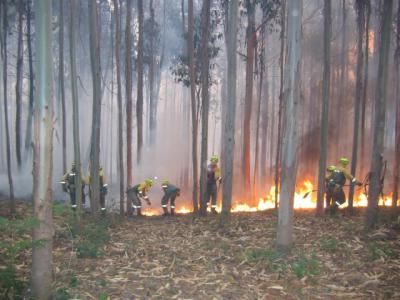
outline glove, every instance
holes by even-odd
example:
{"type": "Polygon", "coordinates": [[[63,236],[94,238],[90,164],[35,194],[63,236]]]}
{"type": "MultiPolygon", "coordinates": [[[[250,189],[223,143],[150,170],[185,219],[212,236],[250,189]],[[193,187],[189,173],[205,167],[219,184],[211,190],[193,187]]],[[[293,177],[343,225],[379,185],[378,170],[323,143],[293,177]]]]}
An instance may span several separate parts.
{"type": "Polygon", "coordinates": [[[146,202],[149,207],[151,204],[151,203],[148,197],[146,196],[145,195],[144,199],[146,202]]]}

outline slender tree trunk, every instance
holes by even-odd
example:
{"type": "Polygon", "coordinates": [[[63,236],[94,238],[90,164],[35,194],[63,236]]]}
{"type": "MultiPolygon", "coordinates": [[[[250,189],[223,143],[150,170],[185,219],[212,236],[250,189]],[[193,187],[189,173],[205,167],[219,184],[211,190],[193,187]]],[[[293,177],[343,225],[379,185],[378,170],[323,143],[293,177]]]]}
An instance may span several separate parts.
{"type": "Polygon", "coordinates": [[[143,8],[143,0],[138,0],[138,35],[139,33],[138,40],[138,47],[137,70],[138,74],[137,91],[137,102],[136,106],[137,126],[137,159],[138,165],[141,161],[142,156],[143,138],[143,48],[143,21],[144,17],[143,8]]]}
{"type": "Polygon", "coordinates": [[[7,15],[7,4],[2,2],[3,8],[3,22],[2,39],[3,41],[2,46],[3,70],[3,85],[4,107],[4,114],[6,141],[6,147],[7,169],[8,179],[9,185],[10,209],[10,213],[14,215],[16,211],[15,208],[14,192],[12,174],[11,156],[10,137],[9,125],[8,116],[8,96],[7,81],[8,71],[7,66],[8,66],[7,43],[8,28],[7,15]]]}
{"type": "Polygon", "coordinates": [[[375,226],[377,219],[377,209],[381,186],[380,180],[383,164],[383,159],[382,159],[384,143],[385,116],[387,92],[388,64],[390,44],[390,38],[392,19],[393,0],[385,0],[383,3],[383,11],[381,15],[381,29],[378,72],[377,76],[378,80],[377,84],[375,100],[375,111],[373,137],[373,144],[371,162],[370,185],[368,196],[368,204],[365,223],[367,229],[371,229],[375,226]]]}
{"type": "MultiPolygon", "coordinates": [[[[354,114],[353,137],[352,157],[351,166],[351,174],[355,175],[357,164],[357,159],[360,122],[360,112],[362,101],[361,96],[362,98],[363,68],[364,55],[363,50],[363,43],[365,24],[365,13],[364,0],[356,0],[355,4],[357,13],[358,38],[357,47],[357,63],[355,97],[354,114]]],[[[354,189],[354,185],[351,184],[349,194],[349,212],[352,213],[353,207],[354,189]]]]}
{"type": "Polygon", "coordinates": [[[195,73],[194,50],[193,42],[194,32],[193,0],[188,0],[188,42],[187,47],[189,60],[190,78],[191,105],[192,132],[192,152],[193,186],[193,209],[196,214],[198,210],[198,163],[197,142],[198,134],[197,111],[195,73]]]}
{"type": "Polygon", "coordinates": [[[53,276],[52,255],[53,238],[54,232],[52,210],[52,190],[51,185],[53,162],[52,156],[53,148],[53,87],[51,55],[52,51],[51,49],[52,9],[50,0],[37,0],[35,4],[36,53],[36,58],[37,82],[38,86],[35,105],[34,126],[34,153],[33,174],[34,186],[33,190],[34,216],[39,222],[39,226],[35,227],[33,231],[32,268],[32,291],[35,299],[51,299],[52,283],[53,276]]]}
{"type": "Polygon", "coordinates": [[[336,118],[337,130],[335,148],[335,157],[339,156],[339,154],[341,147],[341,138],[342,126],[343,118],[342,120],[343,112],[343,104],[345,100],[346,96],[346,90],[347,90],[346,86],[347,76],[346,72],[347,68],[346,69],[347,61],[347,50],[346,45],[347,41],[346,18],[347,20],[346,0],[342,0],[342,26],[341,43],[340,66],[340,78],[339,91],[338,104],[336,110],[336,118]]]}
{"type": "Polygon", "coordinates": [[[154,79],[155,59],[154,54],[155,56],[154,46],[155,26],[154,28],[155,20],[155,14],[153,4],[153,0],[150,0],[150,12],[151,36],[149,37],[150,41],[150,55],[149,78],[150,100],[150,127],[149,125],[150,133],[150,143],[152,146],[155,142],[156,124],[156,111],[155,107],[156,107],[155,101],[157,101],[154,96],[154,79]]]}
{"type": "Polygon", "coordinates": [[[70,0],[70,12],[69,35],[69,46],[71,78],[72,105],[73,109],[73,130],[74,152],[74,159],[76,167],[76,181],[75,197],[78,210],[77,215],[79,219],[82,208],[82,183],[80,149],[79,116],[79,103],[78,99],[77,78],[76,55],[76,39],[75,34],[77,30],[76,25],[77,24],[76,17],[76,0],[70,0]]]}
{"type": "Polygon", "coordinates": [[[283,128],[282,143],[282,167],[279,212],[278,218],[277,241],[277,248],[281,251],[285,252],[291,248],[293,241],[292,233],[293,231],[293,207],[296,178],[297,166],[297,104],[300,98],[300,79],[301,69],[300,67],[302,30],[301,26],[302,16],[302,9],[303,1],[289,1],[287,18],[288,22],[287,39],[287,61],[285,64],[285,75],[284,79],[285,111],[283,122],[286,126],[283,128]]]}
{"type": "MultiPolygon", "coordinates": [[[[132,6],[132,1],[127,1],[127,5],[126,9],[127,11],[125,33],[125,49],[126,53],[125,62],[125,80],[126,106],[126,110],[127,144],[126,148],[127,152],[127,187],[133,186],[132,161],[132,97],[132,35],[131,28],[132,6]]],[[[132,214],[132,205],[131,200],[127,197],[127,214],[130,215],[132,214]]]]}
{"type": "Polygon", "coordinates": [[[25,143],[25,151],[28,153],[31,146],[32,136],[32,124],[34,101],[34,71],[33,69],[32,38],[31,22],[32,16],[32,9],[31,11],[32,1],[28,0],[27,5],[27,44],[28,48],[29,66],[29,108],[27,120],[26,134],[25,143]]]}
{"type": "MultiPolygon", "coordinates": [[[[244,200],[248,204],[251,197],[251,183],[250,185],[251,178],[250,173],[251,165],[250,161],[251,161],[250,153],[251,149],[251,139],[250,135],[251,129],[251,118],[253,95],[253,79],[254,57],[254,52],[256,40],[255,25],[255,4],[253,0],[246,0],[247,19],[246,40],[247,45],[246,54],[246,77],[245,100],[245,105],[243,129],[243,163],[242,168],[244,200]]],[[[254,201],[251,198],[251,203],[254,201]]]]}
{"type": "Polygon", "coordinates": [[[368,83],[369,61],[369,33],[371,10],[371,4],[369,0],[365,1],[366,8],[366,12],[365,10],[366,15],[365,34],[365,59],[364,78],[363,91],[361,109],[361,119],[360,146],[361,144],[360,151],[360,174],[363,175],[364,173],[366,161],[365,160],[367,146],[366,148],[366,124],[365,126],[366,120],[366,115],[367,99],[368,83]]]}
{"type": "MultiPolygon", "coordinates": [[[[257,95],[257,113],[256,124],[255,145],[254,164],[253,177],[252,198],[254,203],[256,204],[258,194],[257,193],[257,181],[259,162],[259,142],[260,122],[262,95],[262,90],[264,71],[264,51],[265,53],[264,44],[264,25],[261,31],[261,42],[259,60],[259,69],[257,73],[259,74],[259,81],[257,95]]],[[[257,47],[256,45],[255,50],[257,56],[257,47]]]]}
{"type": "Polygon", "coordinates": [[[395,157],[393,169],[393,189],[392,206],[395,207],[397,206],[398,198],[399,198],[398,193],[399,189],[400,157],[400,5],[398,5],[397,17],[396,46],[394,61],[395,63],[395,76],[396,92],[395,96],[396,102],[396,113],[395,144],[395,157]]]}
{"type": "Polygon", "coordinates": [[[281,42],[280,49],[280,85],[278,121],[277,145],[275,165],[275,179],[274,177],[275,185],[275,208],[279,207],[278,206],[278,196],[280,188],[280,179],[281,157],[281,151],[282,141],[281,137],[282,125],[283,101],[284,93],[283,95],[284,72],[284,64],[285,60],[284,56],[285,48],[286,12],[286,0],[282,0],[281,25],[281,31],[280,38],[281,42]]]}
{"type": "Polygon", "coordinates": [[[319,171],[318,178],[317,208],[315,213],[320,217],[323,213],[323,209],[325,189],[325,173],[327,157],[328,128],[329,118],[330,74],[331,34],[331,28],[332,24],[331,17],[331,0],[325,0],[324,3],[324,61],[323,84],[323,105],[321,117],[320,147],[319,171]]]}
{"type": "Polygon", "coordinates": [[[200,210],[203,215],[206,213],[207,206],[206,199],[207,160],[208,154],[208,128],[209,106],[209,53],[208,48],[209,36],[210,16],[211,0],[203,0],[202,15],[201,45],[201,80],[202,116],[201,156],[200,165],[201,163],[200,192],[200,210]]]}
{"type": "Polygon", "coordinates": [[[16,155],[18,168],[20,168],[22,163],[21,148],[21,128],[22,90],[23,63],[23,28],[22,30],[23,24],[23,4],[22,0],[18,0],[18,39],[17,44],[16,81],[15,89],[16,95],[16,112],[15,127],[16,155]]]}
{"type": "MultiPolygon", "coordinates": [[[[260,166],[260,184],[263,188],[262,191],[263,195],[266,191],[267,183],[267,175],[268,165],[267,161],[268,153],[268,129],[270,117],[269,116],[269,105],[270,99],[269,89],[268,68],[267,59],[268,47],[266,47],[263,52],[262,58],[263,62],[263,77],[265,77],[262,82],[264,91],[261,96],[263,100],[261,110],[261,119],[260,123],[261,129],[261,143],[260,166]]],[[[265,33],[265,29],[263,27],[263,33],[264,37],[263,39],[263,43],[268,45],[268,41],[265,33]]],[[[265,17],[262,19],[265,20],[265,17]]]]}
{"type": "Polygon", "coordinates": [[[97,5],[97,1],[88,1],[89,15],[90,41],[90,53],[92,77],[93,91],[92,122],[91,145],[91,154],[90,152],[91,160],[90,168],[91,180],[91,209],[92,213],[99,213],[100,188],[99,170],[100,164],[99,160],[100,154],[100,135],[101,113],[101,80],[100,57],[99,25],[100,23],[98,19],[97,5]]]}
{"type": "MultiPolygon", "coordinates": [[[[115,58],[116,62],[117,82],[117,91],[118,113],[118,161],[119,171],[120,193],[120,214],[123,215],[124,213],[124,193],[125,195],[124,186],[124,175],[123,152],[123,136],[122,132],[123,130],[123,126],[122,119],[123,121],[122,104],[121,77],[120,55],[121,41],[121,28],[119,8],[120,7],[119,0],[113,0],[114,4],[114,11],[116,27],[115,46],[115,58]]],[[[131,211],[131,202],[129,205],[127,211],[131,211]]]]}
{"type": "Polygon", "coordinates": [[[234,162],[235,134],[236,97],[236,85],[237,63],[236,48],[237,50],[237,31],[238,23],[237,25],[238,13],[238,0],[233,0],[229,2],[228,26],[227,31],[227,72],[228,76],[227,81],[227,92],[226,119],[224,129],[223,152],[224,162],[222,166],[223,184],[222,213],[223,217],[229,216],[231,208],[232,200],[233,168],[234,162]]]}
{"type": "Polygon", "coordinates": [[[67,173],[67,157],[66,142],[67,138],[66,125],[66,113],[65,98],[64,75],[64,10],[63,6],[64,1],[60,0],[59,23],[59,75],[60,93],[60,97],[62,109],[62,133],[63,165],[63,174],[67,173]]]}

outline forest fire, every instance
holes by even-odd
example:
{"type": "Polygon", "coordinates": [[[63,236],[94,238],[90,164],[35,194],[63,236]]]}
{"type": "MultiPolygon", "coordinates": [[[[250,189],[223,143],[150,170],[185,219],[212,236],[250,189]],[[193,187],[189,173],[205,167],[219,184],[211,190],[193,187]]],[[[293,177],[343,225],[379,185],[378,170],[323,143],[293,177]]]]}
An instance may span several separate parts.
{"type": "MultiPolygon", "coordinates": [[[[304,180],[300,187],[295,193],[294,202],[294,209],[311,209],[316,207],[317,198],[313,183],[309,180],[304,180]]],[[[259,199],[257,206],[251,206],[245,203],[234,203],[230,212],[252,212],[263,211],[269,209],[273,209],[275,206],[274,200],[275,194],[275,187],[272,186],[267,196],[259,199]]],[[[356,191],[356,196],[354,200],[354,207],[367,207],[367,196],[365,193],[356,191]]],[[[380,198],[379,205],[390,206],[392,202],[392,195],[388,194],[380,198]]],[[[143,213],[147,216],[151,216],[160,215],[160,211],[156,209],[146,208],[143,213]]],[[[180,214],[187,214],[192,212],[192,210],[186,206],[178,206],[177,213],[180,214]]],[[[217,206],[217,211],[221,212],[221,206],[217,206]]],[[[340,207],[347,207],[348,201],[340,207]]],[[[279,194],[278,196],[278,202],[279,200],[279,194]]]]}

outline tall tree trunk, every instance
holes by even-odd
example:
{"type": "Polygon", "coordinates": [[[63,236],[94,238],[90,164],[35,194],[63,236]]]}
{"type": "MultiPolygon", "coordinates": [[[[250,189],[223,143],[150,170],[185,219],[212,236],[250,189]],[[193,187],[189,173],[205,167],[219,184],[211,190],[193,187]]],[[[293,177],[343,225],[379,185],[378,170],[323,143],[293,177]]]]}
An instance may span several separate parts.
{"type": "Polygon", "coordinates": [[[99,209],[100,193],[99,167],[100,167],[99,159],[100,155],[100,135],[101,113],[101,80],[100,57],[99,25],[100,23],[98,19],[97,5],[97,1],[88,1],[89,15],[90,41],[90,55],[92,76],[93,92],[92,121],[91,146],[91,154],[90,152],[91,160],[90,168],[91,180],[91,209],[92,213],[98,213],[99,209]]]}
{"type": "Polygon", "coordinates": [[[395,96],[397,101],[396,102],[396,113],[395,144],[395,157],[393,169],[393,189],[392,206],[395,207],[397,206],[398,198],[399,198],[398,193],[399,188],[400,158],[400,5],[398,5],[397,18],[396,43],[396,47],[394,59],[395,65],[395,76],[396,92],[395,96]]]}
{"type": "MultiPolygon", "coordinates": [[[[358,37],[357,48],[357,65],[356,78],[355,97],[354,114],[353,137],[352,155],[351,168],[351,174],[355,175],[357,166],[359,133],[360,123],[360,115],[361,103],[363,102],[361,98],[362,97],[363,69],[364,54],[363,51],[363,43],[365,24],[365,7],[364,0],[356,0],[355,5],[357,16],[358,37]]],[[[349,205],[348,207],[351,214],[353,209],[354,186],[355,185],[351,185],[349,193],[349,205]]]]}
{"type": "MultiPolygon", "coordinates": [[[[255,2],[252,0],[246,0],[247,19],[246,40],[247,45],[246,52],[246,77],[245,100],[245,105],[243,129],[243,161],[242,170],[244,199],[247,204],[251,197],[250,171],[251,167],[250,159],[251,143],[250,133],[251,131],[251,114],[252,110],[253,88],[253,79],[254,57],[254,52],[256,40],[255,23],[255,2]]],[[[251,201],[252,204],[253,199],[251,201]]]]}
{"type": "Polygon", "coordinates": [[[201,123],[202,127],[201,148],[201,157],[200,164],[201,168],[200,187],[200,210],[203,215],[206,213],[207,206],[206,199],[207,162],[208,150],[208,128],[209,106],[209,48],[208,50],[209,35],[211,0],[203,0],[202,15],[201,45],[201,90],[202,106],[201,123]]]}
{"type": "Polygon", "coordinates": [[[347,47],[346,49],[347,41],[347,35],[346,24],[347,15],[346,0],[342,0],[342,24],[341,43],[340,66],[340,77],[339,92],[338,103],[336,109],[336,123],[338,127],[337,130],[335,146],[335,157],[338,157],[341,147],[341,139],[342,126],[343,118],[342,120],[343,112],[343,104],[345,100],[346,96],[346,92],[347,88],[346,89],[347,76],[346,72],[347,68],[346,69],[347,61],[347,47]]]}
{"type": "Polygon", "coordinates": [[[194,48],[193,44],[194,34],[194,23],[193,0],[188,0],[188,32],[187,47],[189,60],[190,78],[191,105],[192,134],[192,159],[193,181],[193,209],[196,214],[198,210],[198,159],[197,144],[198,132],[197,111],[196,90],[195,75],[194,48]]]}
{"type": "Polygon", "coordinates": [[[35,4],[36,54],[36,58],[37,81],[38,87],[36,96],[34,122],[34,153],[33,174],[34,186],[33,190],[34,216],[39,222],[39,226],[35,227],[33,231],[32,270],[32,291],[35,299],[51,299],[52,281],[53,277],[52,254],[53,238],[54,232],[52,210],[52,190],[51,185],[53,161],[52,157],[53,147],[53,87],[51,55],[51,44],[52,14],[51,1],[47,0],[37,0],[35,4]]]}
{"type": "Polygon", "coordinates": [[[227,33],[227,72],[228,76],[227,81],[227,92],[226,119],[224,129],[223,152],[224,162],[222,166],[223,181],[222,216],[229,216],[231,208],[232,200],[233,168],[234,161],[235,131],[236,99],[236,85],[237,63],[236,48],[237,50],[237,37],[236,39],[238,23],[237,25],[238,13],[238,0],[229,1],[229,8],[227,33]]]}
{"type": "MultiPolygon", "coordinates": [[[[263,62],[263,72],[265,79],[262,84],[263,84],[263,89],[264,91],[261,96],[263,100],[261,110],[261,119],[260,123],[261,129],[261,142],[260,165],[260,181],[263,188],[262,193],[266,193],[267,181],[267,175],[268,165],[267,161],[268,147],[268,129],[270,117],[269,116],[269,105],[270,99],[269,91],[268,70],[267,58],[268,47],[266,47],[263,54],[262,58],[263,62]]],[[[263,36],[264,34],[263,43],[268,44],[267,38],[264,32],[265,30],[263,27],[263,36]]],[[[262,19],[265,20],[265,17],[262,19]]]]}
{"type": "Polygon", "coordinates": [[[28,48],[29,66],[29,109],[28,113],[27,122],[25,142],[25,150],[28,154],[31,144],[32,138],[32,124],[34,101],[34,72],[33,68],[32,39],[32,32],[31,28],[32,12],[31,5],[32,7],[32,1],[28,0],[27,5],[27,44],[28,48]]]}
{"type": "MultiPolygon", "coordinates": [[[[115,24],[116,22],[115,51],[116,68],[117,76],[117,91],[118,113],[118,164],[119,168],[120,196],[120,214],[123,215],[124,213],[124,193],[125,195],[124,186],[124,175],[123,152],[123,126],[122,119],[123,121],[122,102],[121,77],[120,55],[121,41],[121,28],[119,8],[120,7],[119,0],[113,0],[114,6],[115,24]]],[[[131,212],[131,203],[129,203],[127,211],[131,212]]]]}
{"type": "Polygon", "coordinates": [[[155,110],[156,105],[155,101],[157,101],[154,96],[154,76],[155,68],[154,39],[155,31],[154,33],[155,26],[154,28],[155,20],[155,14],[153,4],[153,0],[150,0],[150,16],[151,36],[149,37],[150,41],[150,51],[149,55],[150,55],[149,78],[150,100],[150,124],[149,129],[150,139],[150,143],[152,146],[155,142],[156,124],[156,108],[155,110]]]}
{"type": "Polygon", "coordinates": [[[371,12],[371,5],[370,0],[365,1],[365,6],[366,11],[365,12],[366,16],[365,31],[365,61],[364,76],[363,80],[364,82],[362,87],[363,91],[361,107],[361,112],[360,145],[361,145],[360,150],[360,174],[363,175],[364,173],[366,163],[365,159],[367,146],[366,148],[366,116],[367,99],[368,83],[369,61],[369,32],[371,12]]]}
{"type": "Polygon", "coordinates": [[[63,174],[67,173],[67,159],[66,142],[67,138],[66,125],[66,115],[65,98],[64,75],[64,7],[63,0],[60,0],[59,23],[59,75],[60,93],[60,97],[62,109],[62,133],[63,165],[63,174]]]}
{"type": "Polygon", "coordinates": [[[287,19],[288,24],[287,37],[287,60],[285,64],[284,91],[285,107],[283,123],[284,125],[282,139],[282,164],[280,196],[277,237],[277,248],[282,251],[285,252],[291,248],[293,241],[292,233],[293,229],[293,206],[297,167],[297,134],[296,130],[297,116],[297,103],[300,98],[300,76],[301,72],[300,67],[302,30],[301,26],[302,16],[302,9],[303,1],[289,1],[287,19]]]}
{"type": "Polygon", "coordinates": [[[143,6],[143,0],[138,0],[138,47],[137,70],[138,74],[137,89],[137,102],[136,106],[137,126],[137,161],[139,165],[142,157],[143,139],[143,67],[143,48],[144,50],[143,41],[143,21],[144,17],[143,6]]]}
{"type": "MultiPolygon", "coordinates": [[[[255,144],[254,165],[253,176],[252,199],[254,204],[256,204],[257,196],[258,196],[257,191],[257,181],[259,162],[259,140],[260,122],[262,95],[262,90],[264,71],[264,51],[265,53],[264,44],[264,25],[261,30],[261,39],[260,52],[258,66],[259,70],[255,73],[258,73],[259,79],[257,95],[257,110],[256,125],[255,144]]],[[[257,45],[255,48],[255,55],[257,55],[257,45]]]]}
{"type": "MultiPolygon", "coordinates": [[[[126,54],[125,59],[125,78],[126,108],[126,124],[127,144],[126,148],[127,152],[127,187],[133,186],[132,161],[132,96],[132,34],[131,29],[132,7],[132,1],[128,1],[126,9],[127,11],[125,33],[125,50],[126,54]]],[[[132,205],[131,201],[128,196],[127,201],[127,214],[130,215],[132,214],[132,205]]]]}
{"type": "Polygon", "coordinates": [[[6,150],[7,166],[7,170],[9,186],[10,208],[10,213],[14,215],[16,211],[15,208],[14,192],[12,174],[11,156],[10,137],[9,125],[8,116],[8,96],[7,81],[8,71],[7,66],[8,66],[7,43],[8,28],[7,15],[7,4],[3,2],[3,18],[2,41],[3,39],[2,46],[3,70],[3,86],[4,108],[4,114],[6,141],[6,150]]]}
{"type": "Polygon", "coordinates": [[[365,223],[367,229],[371,229],[375,226],[377,219],[377,209],[381,186],[380,180],[383,164],[383,159],[382,159],[384,143],[385,116],[387,92],[386,88],[388,75],[388,64],[390,44],[390,38],[392,19],[393,0],[385,0],[383,4],[383,11],[381,15],[381,29],[378,72],[377,76],[378,80],[377,84],[375,100],[375,111],[373,137],[373,144],[371,161],[370,186],[368,194],[368,204],[365,223]]]}
{"type": "Polygon", "coordinates": [[[73,110],[73,130],[74,152],[74,158],[76,169],[76,181],[75,197],[78,210],[78,218],[80,217],[80,213],[82,209],[82,195],[81,191],[82,187],[82,183],[80,150],[79,117],[79,106],[77,84],[76,52],[76,41],[75,32],[77,31],[76,26],[77,23],[76,18],[76,0],[70,0],[70,11],[69,34],[69,51],[70,59],[71,81],[72,102],[73,110]]]}
{"type": "Polygon", "coordinates": [[[331,28],[332,24],[331,17],[331,0],[325,0],[324,3],[324,61],[323,84],[323,105],[321,117],[320,146],[319,172],[318,177],[318,182],[317,205],[316,213],[319,217],[323,214],[323,210],[325,187],[325,173],[327,157],[327,144],[328,134],[329,114],[330,80],[330,74],[331,34],[331,28]]]}
{"type": "Polygon", "coordinates": [[[18,39],[17,44],[16,81],[15,89],[16,93],[16,112],[15,127],[16,155],[18,167],[20,168],[22,163],[21,148],[21,124],[22,94],[23,60],[23,0],[18,0],[18,39]]]}
{"type": "Polygon", "coordinates": [[[278,196],[280,188],[280,179],[281,157],[281,153],[282,139],[281,135],[282,127],[283,102],[284,95],[283,93],[284,73],[284,67],[285,59],[284,55],[285,49],[285,42],[286,20],[286,0],[282,0],[281,23],[281,29],[280,38],[281,42],[280,49],[280,87],[278,115],[278,123],[277,144],[275,166],[275,176],[274,180],[275,184],[275,196],[274,200],[276,209],[278,206],[278,196]]]}

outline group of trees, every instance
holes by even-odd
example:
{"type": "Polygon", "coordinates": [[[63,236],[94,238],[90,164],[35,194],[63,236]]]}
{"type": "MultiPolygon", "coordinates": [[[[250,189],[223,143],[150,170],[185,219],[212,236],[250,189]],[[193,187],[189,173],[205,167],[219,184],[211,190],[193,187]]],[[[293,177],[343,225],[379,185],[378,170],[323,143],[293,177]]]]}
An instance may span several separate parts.
{"type": "MultiPolygon", "coordinates": [[[[28,163],[33,142],[34,190],[34,211],[41,224],[34,232],[34,239],[46,241],[45,246],[33,250],[33,270],[44,275],[33,278],[35,290],[39,298],[49,297],[41,292],[49,289],[37,287],[51,284],[51,269],[43,259],[51,258],[52,221],[53,133],[55,128],[61,128],[62,172],[67,170],[69,99],[72,106],[73,159],[80,173],[82,163],[90,165],[90,174],[97,174],[107,145],[101,141],[107,136],[111,142],[109,154],[115,161],[119,186],[120,214],[131,213],[131,203],[125,203],[125,187],[133,184],[135,166],[144,165],[145,149],[156,146],[161,112],[159,108],[161,89],[166,93],[169,76],[182,83],[184,126],[191,128],[191,141],[185,137],[186,151],[192,158],[185,161],[185,170],[191,170],[193,212],[205,213],[206,170],[207,160],[210,155],[210,109],[215,98],[219,98],[221,121],[220,151],[223,176],[222,203],[222,221],[228,220],[234,196],[251,205],[273,180],[280,196],[277,244],[282,250],[292,246],[293,200],[298,171],[299,160],[319,158],[317,216],[323,213],[324,175],[328,159],[340,155],[340,147],[351,145],[352,161],[351,172],[360,175],[360,167],[370,162],[370,182],[366,228],[373,228],[376,222],[378,200],[380,192],[384,150],[395,145],[393,164],[393,206],[397,204],[399,175],[400,141],[399,69],[400,63],[400,5],[395,18],[393,0],[343,1],[225,0],[150,1],[136,0],[89,1],[85,8],[80,1],[60,1],[37,0],[32,14],[32,0],[7,0],[0,3],[2,21],[0,35],[1,47],[2,115],[0,171],[7,170],[11,212],[15,213],[12,148],[18,168],[28,163]],[[357,43],[349,42],[347,16],[353,11],[356,17],[357,43]],[[117,137],[107,132],[114,121],[103,108],[117,106],[117,137]],[[82,107],[88,108],[87,103],[92,104],[90,131],[82,129],[82,107]],[[386,113],[393,102],[396,108],[395,127],[387,131],[386,113]],[[11,137],[9,106],[15,106],[15,138],[11,137]],[[88,91],[82,86],[91,81],[91,101],[82,101],[81,96],[88,91]],[[311,24],[321,10],[324,31],[311,24]],[[90,146],[90,162],[82,152],[82,138],[90,146]],[[320,41],[318,37],[322,37],[321,65],[314,55],[320,41]],[[353,128],[350,139],[341,137],[344,126],[353,128]],[[26,120],[25,147],[22,147],[22,120],[26,120]],[[67,21],[69,47],[65,47],[64,25],[67,21]],[[393,78],[395,92],[388,91],[388,78],[393,78]],[[396,135],[395,144],[385,141],[394,131],[396,135]],[[307,49],[304,39],[318,40],[307,49]],[[9,89],[13,84],[16,90],[11,98],[9,89]],[[27,105],[24,105],[24,91],[28,91],[27,105]],[[29,83],[29,88],[22,88],[25,77],[29,83]],[[10,71],[10,52],[15,63],[10,71]],[[323,72],[322,80],[318,80],[318,69],[323,72]],[[389,69],[391,59],[395,60],[393,70],[389,69]],[[132,158],[136,144],[136,165],[132,158]],[[86,67],[87,55],[90,59],[90,68],[86,67]],[[180,17],[175,20],[170,16],[178,13],[180,17]],[[222,94],[216,96],[216,85],[222,94]],[[116,150],[112,148],[112,141],[116,141],[116,150]],[[15,43],[9,45],[10,35],[15,43]],[[27,59],[28,71],[23,69],[27,59]],[[340,57],[338,65],[332,61],[340,57]],[[319,147],[314,145],[319,136],[319,147]],[[181,32],[172,38],[172,32],[181,32]],[[135,138],[131,129],[137,129],[135,138]],[[396,100],[388,101],[389,95],[396,100]],[[36,46],[33,52],[32,39],[36,46]]],[[[90,206],[93,213],[98,213],[99,177],[91,176],[92,193],[90,206]]],[[[81,209],[80,181],[78,183],[77,202],[81,209]]],[[[351,188],[349,203],[351,209],[354,192],[351,188]]]]}

